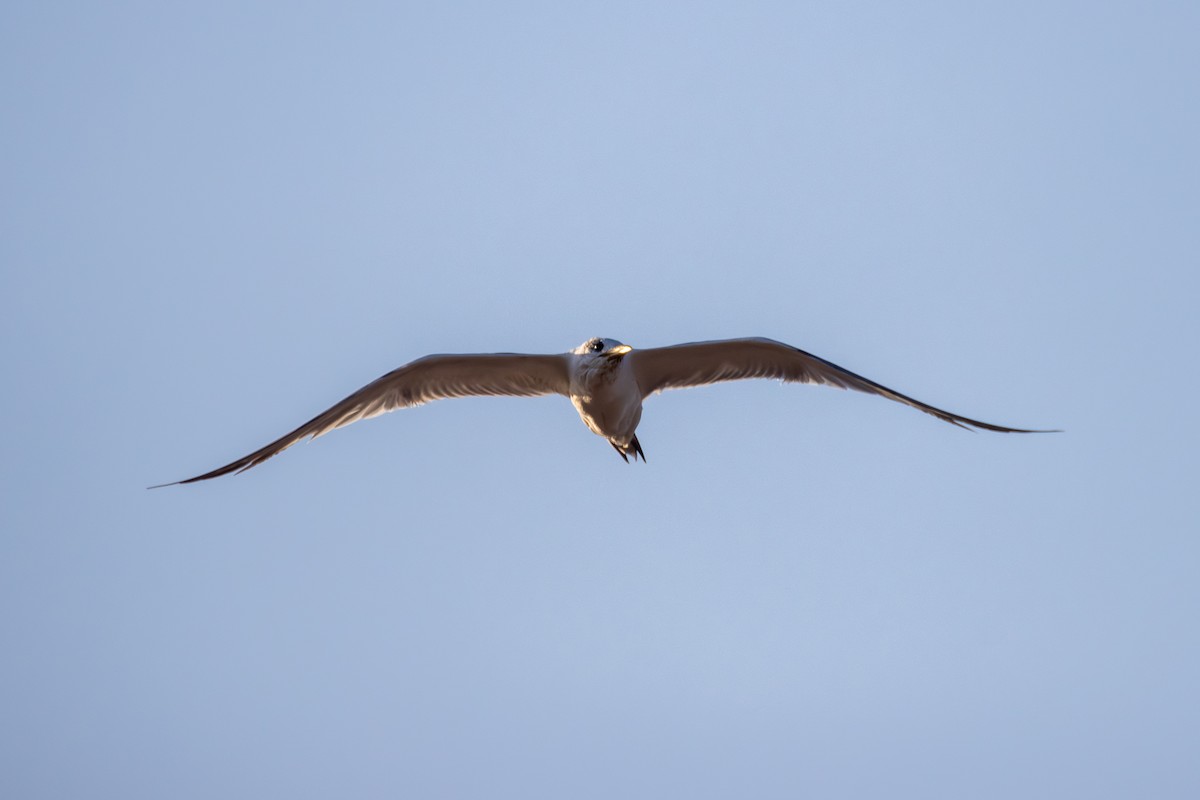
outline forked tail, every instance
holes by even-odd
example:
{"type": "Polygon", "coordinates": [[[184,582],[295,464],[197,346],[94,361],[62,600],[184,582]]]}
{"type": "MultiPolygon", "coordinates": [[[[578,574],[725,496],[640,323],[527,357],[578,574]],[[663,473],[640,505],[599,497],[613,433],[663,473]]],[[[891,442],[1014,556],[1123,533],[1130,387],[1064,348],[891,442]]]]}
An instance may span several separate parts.
{"type": "Polygon", "coordinates": [[[628,464],[630,455],[635,463],[639,456],[645,464],[646,457],[635,434],[627,445],[621,445],[609,439],[611,445],[628,464]]]}

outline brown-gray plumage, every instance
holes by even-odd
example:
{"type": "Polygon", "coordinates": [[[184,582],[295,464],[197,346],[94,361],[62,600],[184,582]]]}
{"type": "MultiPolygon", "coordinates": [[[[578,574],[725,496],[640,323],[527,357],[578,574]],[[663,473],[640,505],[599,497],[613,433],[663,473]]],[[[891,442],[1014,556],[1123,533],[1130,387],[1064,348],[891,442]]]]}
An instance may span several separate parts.
{"type": "Polygon", "coordinates": [[[337,428],[393,410],[445,398],[494,395],[525,396],[560,394],[569,397],[584,423],[595,433],[606,438],[624,459],[646,459],[635,434],[645,397],[667,389],[685,388],[732,380],[770,378],[789,382],[819,384],[878,395],[907,405],[960,427],[1011,433],[1049,432],[1005,427],[960,416],[918,401],[802,350],[769,339],[753,338],[703,342],[636,350],[615,340],[595,338],[562,355],[491,354],[426,356],[382,376],[289,433],[254,452],[217,469],[176,483],[193,483],[254,467],[305,438],[315,438],[337,428]]]}

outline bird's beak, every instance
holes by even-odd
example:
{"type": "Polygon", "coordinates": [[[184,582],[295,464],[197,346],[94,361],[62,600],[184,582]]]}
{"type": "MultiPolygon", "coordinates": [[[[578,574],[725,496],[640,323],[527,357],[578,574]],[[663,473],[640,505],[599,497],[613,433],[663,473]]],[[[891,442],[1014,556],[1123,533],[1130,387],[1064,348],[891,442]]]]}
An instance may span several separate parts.
{"type": "Polygon", "coordinates": [[[613,348],[609,351],[608,355],[615,357],[623,356],[633,350],[632,346],[622,344],[613,348]]]}

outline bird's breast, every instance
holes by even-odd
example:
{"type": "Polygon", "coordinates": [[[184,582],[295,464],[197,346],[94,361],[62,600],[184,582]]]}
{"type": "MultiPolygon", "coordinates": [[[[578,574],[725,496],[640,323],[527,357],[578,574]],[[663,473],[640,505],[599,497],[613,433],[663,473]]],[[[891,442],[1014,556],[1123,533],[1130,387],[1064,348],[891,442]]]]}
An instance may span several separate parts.
{"type": "Polygon", "coordinates": [[[626,443],[632,438],[641,416],[641,395],[631,370],[622,360],[610,364],[602,363],[591,368],[586,364],[572,376],[570,391],[571,400],[585,425],[595,433],[615,441],[626,443]]]}

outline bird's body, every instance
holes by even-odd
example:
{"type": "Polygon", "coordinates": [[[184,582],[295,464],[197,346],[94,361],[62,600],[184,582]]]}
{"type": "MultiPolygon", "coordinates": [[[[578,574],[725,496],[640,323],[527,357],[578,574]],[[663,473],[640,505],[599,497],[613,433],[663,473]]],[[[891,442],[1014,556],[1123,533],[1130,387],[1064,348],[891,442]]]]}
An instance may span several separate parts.
{"type": "MultiPolygon", "coordinates": [[[[584,423],[593,433],[605,437],[624,458],[631,454],[641,455],[640,445],[635,446],[635,432],[641,418],[643,396],[637,383],[630,360],[619,356],[595,358],[588,354],[570,353],[570,371],[569,397],[584,423]]],[[[613,347],[623,347],[618,342],[613,347]]]]}
{"type": "Polygon", "coordinates": [[[314,438],[344,425],[397,409],[445,398],[488,395],[530,396],[556,394],[568,396],[587,428],[608,440],[623,459],[645,457],[636,435],[644,398],[659,391],[748,378],[771,378],[789,382],[820,384],[879,395],[912,407],[960,427],[1019,433],[1041,432],[1004,427],[966,418],[917,401],[808,353],[776,341],[759,338],[703,342],[636,350],[613,339],[593,338],[569,353],[557,355],[492,354],[427,356],[387,373],[301,426],[259,450],[215,470],[177,483],[192,483],[251,468],[306,438],[314,438]]]}

